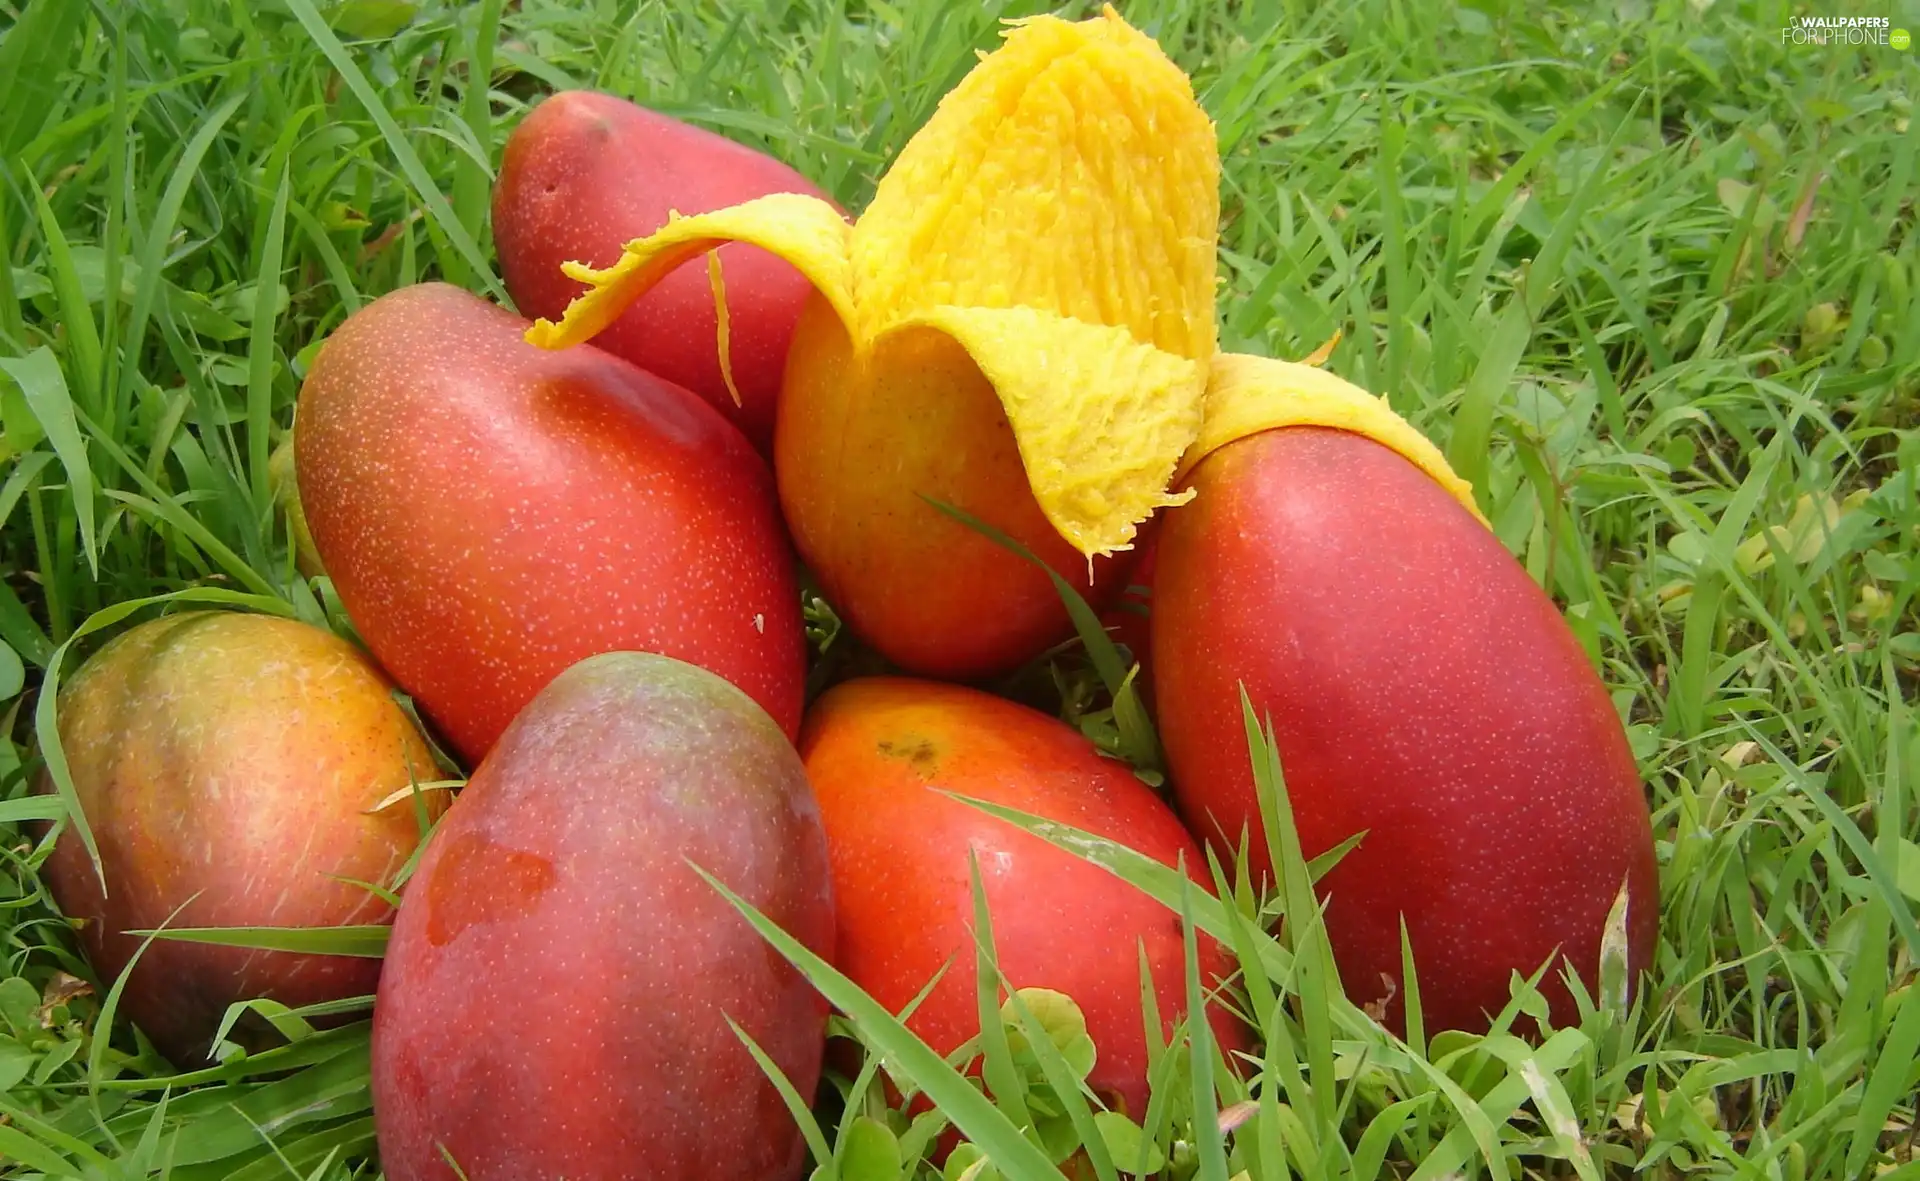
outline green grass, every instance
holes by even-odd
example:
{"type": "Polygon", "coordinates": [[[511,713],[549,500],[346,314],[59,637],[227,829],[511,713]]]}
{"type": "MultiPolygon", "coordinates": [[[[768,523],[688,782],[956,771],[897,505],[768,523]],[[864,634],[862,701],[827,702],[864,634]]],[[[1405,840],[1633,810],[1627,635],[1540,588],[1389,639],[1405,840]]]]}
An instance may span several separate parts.
{"type": "MultiPolygon", "coordinates": [[[[1447,449],[1507,545],[1558,599],[1616,695],[1649,786],[1662,872],[1662,936],[1651,985],[1625,1010],[1605,987],[1578,1024],[1540,1037],[1388,1037],[1342,997],[1315,925],[1272,939],[1254,929],[1252,899],[1223,904],[1070,833],[1052,836],[1111,863],[1236,949],[1268,1049],[1251,1086],[1216,1072],[1204,1037],[1159,1051],[1144,1133],[1101,1123],[1091,1165],[1102,1179],[1152,1156],[1182,1178],[1363,1177],[1703,1175],[1761,1179],[1920,1177],[1914,1092],[1920,1088],[1920,733],[1911,716],[1920,658],[1920,258],[1920,128],[1911,119],[1920,52],[1781,46],[1786,3],[1633,0],[1597,5],[1144,1],[1122,9],[1192,74],[1224,157],[1222,347],[1300,358],[1340,331],[1330,368],[1382,393],[1447,449]]],[[[317,621],[340,623],[336,603],[295,576],[265,474],[314,345],[368,298],[428,276],[493,289],[486,193],[504,136],[529,104],[556,86],[607,88],[772,151],[857,210],[889,159],[1020,5],[804,1],[726,8],[629,0],[403,4],[394,0],[0,0],[0,695],[5,955],[0,990],[0,1176],[371,1177],[365,1021],[326,1033],[276,1010],[289,1045],[176,1077],[112,1016],[112,981],[93,981],[35,874],[49,847],[29,822],[56,814],[29,794],[46,670],[84,655],[114,604],[201,587],[317,621]]],[[[839,1030],[881,1047],[1015,1178],[1040,1177],[1098,1118],[1075,1100],[1072,1020],[1039,996],[1003,1009],[1008,1036],[983,1039],[995,1101],[970,1100],[882,1014],[845,995],[839,1030]]],[[[826,1087],[814,1141],[846,1181],[901,1176],[938,1128],[889,1111],[871,1068],[826,1087]]],[[[1305,920],[1311,889],[1296,856],[1278,901],[1305,920]]],[[[1280,771],[1255,741],[1283,834],[1280,771]]],[[[1920,30],[1920,7],[1865,11],[1920,30]]],[[[1092,686],[1095,670],[1069,657],[1064,676],[1092,686]]],[[[1538,1007],[1523,982],[1509,1017],[1538,1007]]]]}

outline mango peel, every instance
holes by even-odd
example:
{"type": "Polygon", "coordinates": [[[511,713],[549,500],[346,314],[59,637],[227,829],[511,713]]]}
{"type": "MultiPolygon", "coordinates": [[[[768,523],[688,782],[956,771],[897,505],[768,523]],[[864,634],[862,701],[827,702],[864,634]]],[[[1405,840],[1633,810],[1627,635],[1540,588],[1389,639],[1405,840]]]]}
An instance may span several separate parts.
{"type": "Polygon", "coordinates": [[[1380,398],[1316,366],[1244,354],[1222,353],[1213,358],[1200,436],[1182,457],[1175,474],[1176,483],[1183,481],[1204,458],[1231,442],[1265,430],[1301,426],[1334,428],[1365,436],[1400,454],[1437,482],[1483,524],[1487,523],[1473,496],[1471,485],[1453,471],[1438,448],[1380,398]]]}
{"type": "Polygon", "coordinates": [[[1360,431],[1409,458],[1479,514],[1470,491],[1428,441],[1375,397],[1310,367],[1216,351],[1215,299],[1220,170],[1215,133],[1184,72],[1111,8],[1079,23],[1043,16],[1008,22],[1003,42],[950,91],[883,177],[868,208],[851,224],[822,200],[780,193],[702,215],[672,218],[657,233],[629,242],[620,261],[600,269],[569,262],[564,272],[588,287],[555,322],[539,319],[526,335],[537,346],[556,350],[589,340],[671,270],[729,241],[748,241],[790,261],[813,283],[846,327],[854,349],[851,378],[864,384],[911,379],[875,362],[877,347],[894,332],[931,327],[962,346],[919,363],[971,364],[990,382],[1006,413],[1034,498],[1053,529],[1088,559],[1129,549],[1140,525],[1157,510],[1192,498],[1173,488],[1201,457],[1237,437],[1281,425],[1321,425],[1360,431]]]}

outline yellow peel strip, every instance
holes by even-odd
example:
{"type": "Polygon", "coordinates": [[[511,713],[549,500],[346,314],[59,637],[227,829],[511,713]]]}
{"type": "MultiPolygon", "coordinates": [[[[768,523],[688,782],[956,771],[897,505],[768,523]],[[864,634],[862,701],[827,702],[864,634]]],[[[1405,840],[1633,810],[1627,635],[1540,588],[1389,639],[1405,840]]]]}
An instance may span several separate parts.
{"type": "Polygon", "coordinates": [[[715,305],[718,361],[724,383],[736,407],[743,405],[742,396],[735,382],[732,370],[730,351],[730,323],[721,261],[717,250],[707,253],[707,274],[715,305]]]}
{"type": "Polygon", "coordinates": [[[1486,519],[1476,504],[1470,484],[1457,476],[1436,446],[1378,397],[1332,374],[1312,366],[1250,355],[1222,353],[1214,358],[1207,391],[1205,415],[1196,441],[1182,458],[1174,477],[1177,483],[1209,453],[1229,443],[1264,430],[1293,426],[1321,426],[1361,434],[1395,451],[1431,476],[1485,525],[1486,519]]]}
{"type": "Polygon", "coordinates": [[[813,197],[786,193],[769,195],[727,208],[695,216],[675,217],[653,235],[627,243],[623,257],[609,268],[595,270],[574,261],[563,265],[563,272],[591,288],[570,303],[559,323],[537,319],[525,337],[541,348],[560,349],[587,341],[611,325],[623,311],[679,265],[728,241],[743,241],[762,247],[792,263],[826,296],[844,322],[852,323],[852,300],[848,248],[851,227],[832,206],[813,197]]]}

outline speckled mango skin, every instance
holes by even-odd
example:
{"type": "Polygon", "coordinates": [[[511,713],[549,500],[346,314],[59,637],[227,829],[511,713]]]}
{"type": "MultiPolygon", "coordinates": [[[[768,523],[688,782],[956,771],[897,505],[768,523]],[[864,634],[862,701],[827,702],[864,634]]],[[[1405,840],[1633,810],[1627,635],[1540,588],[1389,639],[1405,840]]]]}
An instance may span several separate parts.
{"type": "MultiPolygon", "coordinates": [[[[191,612],[144,623],[111,640],[71,678],[59,696],[59,731],[76,790],[98,844],[108,889],[105,899],[80,836],[69,826],[43,869],[63,913],[86,921],[80,937],[103,988],[118,977],[142,941],[122,932],[158,928],[198,891],[201,895],[172,920],[172,926],[320,926],[387,921],[392,909],[374,893],[336,878],[379,883],[392,877],[421,835],[410,797],[370,815],[366,812],[413,782],[437,778],[431,751],[391,695],[391,685],[356,648],[329,633],[296,621],[238,613],[191,612]]],[[[378,960],[270,952],[157,940],[147,948],[122,995],[121,1010],[180,1068],[203,1065],[212,1034],[230,1003],[263,995],[296,1006],[372,993],[380,970],[378,960]]],[[[443,792],[420,797],[430,818],[445,809],[443,792]]],[[[38,790],[54,790],[43,772],[38,790]]]]}
{"type": "Polygon", "coordinates": [[[1021,542],[1096,604],[1106,604],[1124,585],[1134,552],[1093,559],[1091,566],[1050,524],[1031,491],[1012,429],[993,387],[952,338],[928,329],[900,330],[881,343],[868,363],[856,358],[847,330],[822,296],[810,298],[794,336],[775,439],[775,466],[781,503],[798,549],[838,613],[860,635],[906,672],[947,679],[976,679],[1011,671],[1073,632],[1058,591],[1040,567],[927,503],[927,498],[961,509],[1021,542]],[[889,375],[873,381],[857,371],[864,363],[889,375]]]}
{"type": "Polygon", "coordinates": [[[654,651],[696,663],[739,685],[793,735],[803,712],[805,648],[793,560],[767,466],[738,431],[692,394],[593,347],[549,353],[522,340],[527,322],[457,287],[432,282],[398,290],[357,311],[327,340],[305,381],[294,431],[298,491],[314,543],[352,620],[371,650],[471,766],[549,679],[585,656],[616,650],[654,651]]]}
{"type": "Polygon", "coordinates": [[[1404,1021],[1399,923],[1403,914],[1415,958],[1425,1029],[1483,1030],[1508,1001],[1510,972],[1530,975],[1558,950],[1566,956],[1540,981],[1558,1022],[1572,1020],[1573,1005],[1560,973],[1568,961],[1594,991],[1606,916],[1624,881],[1629,887],[1629,963],[1635,974],[1650,964],[1658,926],[1658,884],[1648,809],[1623,727],[1604,687],[1554,605],[1490,531],[1432,479],[1388,448],[1355,434],[1317,427],[1265,430],[1220,448],[1194,471],[1195,500],[1168,513],[1158,536],[1152,639],[1159,725],[1179,806],[1195,831],[1228,849],[1247,825],[1257,870],[1268,871],[1239,699],[1241,681],[1259,715],[1271,717],[1304,853],[1313,858],[1362,829],[1368,834],[1322,881],[1330,936],[1347,991],[1357,1001],[1379,1000],[1393,980],[1389,1022],[1404,1021]]]}
{"type": "MultiPolygon", "coordinates": [[[[601,268],[620,259],[625,244],[665,226],[670,212],[692,216],[780,191],[827,199],[824,193],[790,166],[742,144],[611,95],[565,90],[539,103],[508,138],[492,200],[493,224],[504,282],[523,314],[557,320],[584,286],[562,274],[561,264],[573,260],[601,268]]],[[[729,319],[729,357],[740,402],[736,405],[719,364],[715,303],[705,265],[685,266],[668,275],[595,339],[595,345],[695,392],[744,431],[764,454],[771,448],[776,402],[793,327],[812,286],[794,266],[757,246],[736,243],[718,249],[729,319]]]]}
{"type": "Polygon", "coordinates": [[[833,903],[820,818],[800,760],[778,727],[742,693],[708,672],[659,656],[615,652],[584,661],[558,676],[510,726],[437,831],[403,897],[375,1006],[371,1094],[383,1166],[390,1181],[454,1177],[436,1147],[443,1143],[471,1181],[553,1178],[791,1181],[804,1165],[804,1143],[781,1099],[727,1024],[729,1015],[770,1055],[804,1096],[814,1093],[823,1049],[827,1004],[687,862],[698,864],[820,955],[832,956],[833,903]]]}
{"type": "MultiPolygon", "coordinates": [[[[1088,1082],[1107,1103],[1140,1118],[1149,1096],[1138,946],[1144,943],[1167,1036],[1186,1008],[1181,922],[1168,908],[1105,870],[939,792],[971,796],[1079,827],[1173,866],[1183,855],[1196,883],[1207,873],[1200,849],[1170,809],[1122,763],[1105,758],[1073,728],[1030,708],[968,688],[908,678],[876,677],[845,682],[822,695],[810,712],[799,743],[825,822],[838,908],[837,966],[891,1011],[899,1012],[951,957],[954,964],[906,1024],[943,1055],[979,1032],[969,848],[975,851],[992,918],[999,966],[1014,987],[1040,987],[1067,993],[1081,1008],[1099,1056],[1088,1082]]],[[[1231,970],[1221,948],[1202,936],[1202,980],[1212,988],[1231,970]]],[[[1229,1013],[1210,1009],[1215,1034],[1225,1047],[1245,1049],[1244,1031],[1229,1013]]]]}

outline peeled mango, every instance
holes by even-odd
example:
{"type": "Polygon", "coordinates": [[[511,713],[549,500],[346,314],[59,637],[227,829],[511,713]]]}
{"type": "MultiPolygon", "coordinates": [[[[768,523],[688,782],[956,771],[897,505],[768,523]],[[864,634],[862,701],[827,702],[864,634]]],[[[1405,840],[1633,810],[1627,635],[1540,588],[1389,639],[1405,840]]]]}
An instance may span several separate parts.
{"type": "MultiPolygon", "coordinates": [[[[445,793],[409,789],[438,778],[430,748],[392,696],[392,684],[351,644],[305,623],[262,615],[200,611],[168,616],[133,627],[104,646],[61,688],[57,730],[79,800],[99,849],[106,896],[77,828],[65,829],[43,871],[54,897],[67,917],[82,920],[81,941],[105,992],[144,941],[128,932],[168,927],[304,927],[385,922],[392,907],[360,882],[383,883],[397,871],[421,839],[421,822],[445,810],[445,793]]],[[[254,950],[156,938],[140,957],[121,998],[121,1009],[176,1066],[202,1066],[224,1012],[234,1002],[264,996],[295,1007],[372,993],[379,974],[378,960],[254,950]]],[[[54,790],[44,771],[37,790],[54,790]]]]}
{"type": "Polygon", "coordinates": [[[389,293],[350,316],[320,348],[301,392],[293,433],[298,494],[312,539],[347,613],[370,649],[471,766],[550,678],[584,657],[615,650],[653,651],[698,664],[741,686],[791,735],[797,732],[804,697],[805,647],[794,562],[767,467],[740,432],[694,395],[593,347],[550,353],[522,340],[528,322],[460,288],[430,282],[389,293]]]}
{"type": "Polygon", "coordinates": [[[510,725],[437,830],[404,894],[376,1000],[372,1040],[372,1101],[383,1169],[389,1181],[699,1177],[722,1181],[793,1181],[804,1166],[805,1146],[792,1116],[729,1022],[751,1036],[803,1095],[813,1095],[825,1043],[826,1002],[692,866],[700,866],[821,956],[833,955],[833,901],[820,818],[801,762],[777,725],[741,691],[702,669],[657,655],[617,652],[586,659],[557,676],[510,725]]]}
{"type": "Polygon", "coordinates": [[[1509,978],[1555,963],[1539,983],[1559,1022],[1571,1020],[1572,1000],[1561,974],[1570,965],[1597,996],[1604,944],[1618,951],[1621,981],[1650,964],[1658,925],[1658,886],[1648,808],[1621,720],[1601,680],[1555,605],[1479,518],[1470,494],[1431,447],[1371,398],[1333,376],[1278,362],[1238,359],[1216,376],[1215,434],[1184,480],[1194,499],[1166,514],[1157,539],[1151,640],[1159,726],[1178,803],[1188,822],[1228,859],[1246,825],[1255,870],[1270,872],[1244,733],[1241,686],[1261,719],[1270,718],[1304,854],[1310,859],[1364,833],[1318,885],[1328,898],[1327,927],[1344,984],[1356,1002],[1383,1002],[1390,1022],[1404,1020],[1401,922],[1413,950],[1425,1029],[1481,1030],[1510,1000],[1509,978]],[[1609,936],[1609,916],[1624,889],[1625,921],[1609,936]],[[1349,428],[1285,424],[1289,419],[1347,423],[1349,428]]]}
{"type": "Polygon", "coordinates": [[[1175,502],[1166,485],[1199,429],[1209,362],[1215,352],[1219,166],[1215,131],[1180,67],[1110,8],[1082,22],[1043,16],[1008,23],[1004,44],[982,58],[903,148],[852,226],[833,205],[799,194],[775,194],[670,221],[608,265],[567,270],[589,287],[556,322],[541,318],[529,339],[559,350],[607,333],[627,309],[684,265],[725,242],[750,242],[790,261],[816,288],[794,332],[776,424],[773,453],[783,507],[800,554],[849,627],[906,672],[965,680],[1013,670],[1073,633],[1069,618],[1045,571],[939,511],[929,500],[958,509],[1013,537],[1100,606],[1121,588],[1137,534],[1156,508],[1175,502]]]}

